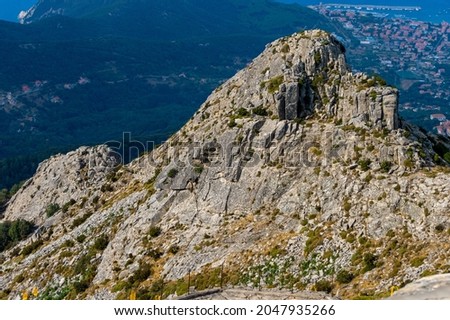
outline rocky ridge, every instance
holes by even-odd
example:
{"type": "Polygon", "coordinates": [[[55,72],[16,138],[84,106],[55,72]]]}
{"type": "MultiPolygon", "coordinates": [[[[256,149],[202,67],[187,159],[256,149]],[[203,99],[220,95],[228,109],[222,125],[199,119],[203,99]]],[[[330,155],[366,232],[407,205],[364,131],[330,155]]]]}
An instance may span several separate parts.
{"type": "Polygon", "coordinates": [[[141,299],[186,293],[188,273],[197,290],[219,286],[221,282],[226,286],[282,288],[292,290],[310,289],[336,293],[343,298],[363,296],[380,297],[386,295],[390,289],[429,274],[449,272],[448,251],[450,184],[448,167],[442,157],[449,149],[448,141],[442,141],[399,119],[397,111],[398,93],[381,79],[351,72],[345,61],[345,49],[335,38],[320,30],[312,30],[280,39],[268,45],[265,51],[246,68],[214,91],[189,122],[165,144],[128,165],[113,167],[112,151],[105,147],[79,150],[69,155],[56,157],[41,166],[37,173],[11,201],[5,213],[5,221],[21,217],[46,228],[43,232],[2,253],[0,283],[4,297],[16,298],[22,291],[38,287],[42,298],[125,298],[135,289],[141,299]],[[95,154],[93,170],[83,173],[83,167],[76,164],[86,151],[95,154]],[[45,208],[54,202],[65,208],[51,218],[46,217],[45,208]],[[38,238],[41,244],[25,255],[22,250],[38,238]]]}

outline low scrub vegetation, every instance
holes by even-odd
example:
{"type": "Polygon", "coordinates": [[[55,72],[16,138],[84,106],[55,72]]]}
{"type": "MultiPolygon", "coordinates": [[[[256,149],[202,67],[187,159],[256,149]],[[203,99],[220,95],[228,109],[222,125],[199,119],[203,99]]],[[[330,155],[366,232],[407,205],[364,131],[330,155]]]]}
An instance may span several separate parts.
{"type": "Polygon", "coordinates": [[[6,221],[0,224],[0,252],[5,251],[3,250],[8,249],[18,242],[28,237],[35,229],[35,225],[32,223],[22,219],[14,221],[6,221]]]}

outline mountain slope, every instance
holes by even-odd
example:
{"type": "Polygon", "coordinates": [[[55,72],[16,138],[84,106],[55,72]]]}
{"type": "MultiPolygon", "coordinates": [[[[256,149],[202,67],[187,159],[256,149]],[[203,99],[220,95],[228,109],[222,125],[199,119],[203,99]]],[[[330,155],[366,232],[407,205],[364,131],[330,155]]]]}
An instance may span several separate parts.
{"type": "Polygon", "coordinates": [[[124,132],[132,132],[133,139],[145,142],[150,140],[158,143],[177,130],[191,115],[212,89],[242,67],[261,51],[266,43],[282,35],[318,25],[330,31],[335,30],[329,21],[311,10],[297,6],[289,6],[262,0],[248,2],[234,1],[39,1],[31,24],[19,25],[0,21],[0,45],[2,49],[2,62],[0,66],[0,125],[5,129],[0,136],[0,158],[15,166],[16,177],[7,177],[6,166],[0,165],[0,188],[9,187],[32,173],[21,174],[18,161],[13,157],[38,155],[39,162],[55,151],[65,151],[87,144],[91,145],[113,140],[120,141],[124,132]],[[63,6],[62,15],[44,14],[56,6],[63,6]]]}
{"type": "Polygon", "coordinates": [[[209,36],[225,36],[264,33],[268,36],[276,34],[288,33],[306,28],[319,27],[330,31],[335,29],[331,22],[312,10],[300,6],[282,4],[269,0],[243,1],[233,0],[222,1],[216,0],[177,0],[173,1],[153,0],[149,1],[133,0],[124,1],[120,0],[100,1],[60,1],[42,0],[31,9],[29,15],[24,18],[22,22],[26,24],[44,21],[50,18],[65,16],[82,20],[95,21],[101,25],[105,33],[109,32],[116,36],[123,36],[137,38],[151,37],[155,40],[171,40],[192,39],[209,36]]]}
{"type": "Polygon", "coordinates": [[[427,274],[448,272],[449,190],[448,167],[439,154],[449,149],[449,145],[398,119],[397,90],[384,85],[382,80],[350,72],[346,64],[342,45],[324,31],[314,30],[285,37],[274,42],[246,68],[215,90],[188,123],[159,148],[126,166],[112,167],[117,151],[102,147],[79,150],[70,154],[49,159],[12,199],[5,213],[5,220],[27,219],[39,228],[30,238],[3,252],[0,281],[4,297],[12,298],[24,290],[38,286],[42,298],[127,298],[132,290],[137,290],[139,298],[145,299],[186,293],[188,273],[197,290],[217,286],[223,281],[225,285],[295,289],[310,289],[337,293],[344,298],[364,296],[377,297],[385,295],[393,285],[399,286],[427,274]]]}

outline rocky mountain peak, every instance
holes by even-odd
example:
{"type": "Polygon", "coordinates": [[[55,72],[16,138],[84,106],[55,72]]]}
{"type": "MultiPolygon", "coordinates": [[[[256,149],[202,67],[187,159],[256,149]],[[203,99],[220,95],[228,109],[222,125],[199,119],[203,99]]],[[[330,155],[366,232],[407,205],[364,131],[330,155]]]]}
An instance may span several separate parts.
{"type": "Polygon", "coordinates": [[[251,113],[253,109],[265,111],[281,120],[292,120],[305,118],[316,114],[326,118],[332,118],[341,123],[367,128],[385,128],[392,130],[399,128],[398,111],[398,91],[392,87],[388,87],[384,81],[378,77],[369,77],[363,74],[352,74],[346,63],[345,56],[345,48],[332,35],[320,30],[312,30],[299,33],[278,40],[267,46],[265,51],[250,64],[248,68],[242,71],[226,83],[225,87],[233,92],[227,93],[227,98],[231,103],[230,107],[247,109],[251,113]]]}
{"type": "Polygon", "coordinates": [[[127,165],[114,167],[108,147],[99,147],[93,172],[79,181],[84,169],[76,162],[84,158],[83,152],[97,149],[82,149],[66,156],[60,155],[45,163],[10,203],[6,213],[7,219],[30,218],[40,227],[41,232],[1,253],[0,294],[11,299],[28,288],[38,287],[48,298],[127,298],[132,290],[137,291],[140,298],[170,297],[187,293],[188,277],[198,290],[215,287],[219,283],[229,286],[252,288],[264,287],[291,290],[313,290],[331,292],[342,297],[385,297],[390,289],[429,274],[449,272],[448,253],[450,170],[441,155],[450,149],[449,143],[398,119],[396,90],[385,85],[381,79],[351,73],[346,65],[343,46],[331,36],[319,30],[312,30],[274,41],[247,67],[214,91],[187,124],[160,147],[127,165]],[[65,210],[58,207],[50,218],[43,203],[63,203],[69,201],[65,210]],[[219,280],[223,269],[226,277],[219,280]]]}

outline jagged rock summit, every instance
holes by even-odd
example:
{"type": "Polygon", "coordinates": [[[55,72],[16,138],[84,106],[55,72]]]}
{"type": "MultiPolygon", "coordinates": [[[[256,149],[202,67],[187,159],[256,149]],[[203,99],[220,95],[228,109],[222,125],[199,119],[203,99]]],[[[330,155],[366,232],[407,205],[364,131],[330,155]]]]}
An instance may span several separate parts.
{"type": "Polygon", "coordinates": [[[448,141],[429,135],[397,118],[397,89],[386,86],[382,79],[351,73],[346,65],[343,46],[330,35],[318,29],[296,34],[273,42],[250,65],[214,91],[188,123],[159,148],[127,165],[111,167],[113,150],[103,147],[83,150],[96,158],[88,160],[96,164],[88,181],[70,184],[69,189],[54,182],[81,175],[84,166],[58,170],[84,156],[82,151],[54,158],[41,168],[10,203],[4,219],[28,218],[41,227],[40,232],[1,253],[0,285],[4,297],[15,298],[23,291],[37,286],[43,298],[127,298],[132,290],[138,291],[138,298],[173,297],[187,292],[188,280],[198,291],[220,285],[250,288],[264,287],[291,290],[313,290],[331,292],[344,298],[361,296],[382,297],[394,286],[399,286],[428,274],[448,272],[450,184],[448,167],[442,155],[449,150],[448,141]],[[47,217],[44,208],[64,208],[47,217]],[[47,192],[29,192],[38,188],[47,192]]]}
{"type": "Polygon", "coordinates": [[[273,115],[277,116],[279,120],[291,120],[300,119],[318,113],[341,120],[345,124],[354,124],[360,126],[392,129],[397,129],[399,125],[398,116],[398,90],[386,86],[382,79],[376,78],[370,78],[363,74],[352,74],[345,61],[345,48],[332,36],[322,30],[313,30],[280,39],[269,45],[263,53],[251,63],[248,69],[243,70],[227,83],[231,90],[238,89],[235,93],[230,92],[231,104],[227,107],[245,107],[250,111],[254,108],[264,108],[273,115]]]}

